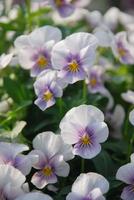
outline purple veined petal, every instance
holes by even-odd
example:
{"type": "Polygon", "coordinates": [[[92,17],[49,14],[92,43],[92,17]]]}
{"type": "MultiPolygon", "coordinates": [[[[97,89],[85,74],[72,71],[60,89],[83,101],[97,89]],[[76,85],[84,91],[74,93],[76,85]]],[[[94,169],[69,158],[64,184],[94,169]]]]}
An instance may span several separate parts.
{"type": "Polygon", "coordinates": [[[41,67],[43,68],[39,67],[36,63],[32,68],[30,73],[31,77],[36,77],[37,76],[42,72],[48,69],[48,67],[41,67]]]}
{"type": "Polygon", "coordinates": [[[79,155],[81,157],[86,159],[90,159],[94,157],[98,154],[99,154],[101,150],[101,146],[100,144],[95,142],[94,140],[92,143],[93,144],[85,145],[84,145],[80,142],[75,144],[74,147],[73,152],[75,155],[79,155]]]}
{"type": "Polygon", "coordinates": [[[69,4],[65,4],[62,6],[58,7],[58,9],[57,9],[59,13],[62,17],[67,17],[71,15],[71,13],[72,15],[75,9],[73,5],[69,4]]]}
{"type": "Polygon", "coordinates": [[[126,187],[123,189],[123,191],[121,195],[121,199],[126,200],[133,200],[134,198],[134,186],[132,185],[130,185],[126,187]]]}
{"type": "Polygon", "coordinates": [[[85,71],[81,68],[78,68],[80,69],[76,72],[72,72],[66,69],[60,71],[59,73],[59,77],[64,80],[68,83],[72,84],[80,80],[84,80],[86,76],[86,75],[85,71]]]}
{"type": "Polygon", "coordinates": [[[68,176],[70,169],[69,164],[63,160],[63,156],[61,155],[58,155],[54,156],[52,159],[51,157],[50,163],[54,168],[55,174],[59,176],[66,177],[68,176]]]}
{"type": "Polygon", "coordinates": [[[55,100],[53,97],[51,100],[47,101],[43,100],[45,99],[39,97],[39,99],[38,97],[36,101],[35,99],[35,103],[34,101],[35,105],[36,105],[43,111],[52,106],[55,104],[55,100]]]}
{"type": "Polygon", "coordinates": [[[56,81],[53,81],[50,86],[51,87],[49,87],[51,91],[53,91],[54,98],[55,97],[62,97],[63,93],[63,89],[59,86],[58,86],[56,81]]]}
{"type": "Polygon", "coordinates": [[[124,182],[128,184],[134,184],[134,163],[128,163],[128,164],[121,166],[118,170],[116,175],[116,179],[117,179],[124,182]]]}
{"type": "Polygon", "coordinates": [[[37,105],[43,112],[47,107],[47,103],[41,98],[37,98],[34,103],[36,104],[34,105],[37,105]]]}
{"type": "Polygon", "coordinates": [[[38,171],[40,172],[36,172],[32,177],[31,181],[37,188],[42,189],[48,184],[51,183],[49,184],[56,183],[57,182],[57,178],[55,174],[54,173],[50,176],[46,177],[43,173],[42,171],[38,171]]]}

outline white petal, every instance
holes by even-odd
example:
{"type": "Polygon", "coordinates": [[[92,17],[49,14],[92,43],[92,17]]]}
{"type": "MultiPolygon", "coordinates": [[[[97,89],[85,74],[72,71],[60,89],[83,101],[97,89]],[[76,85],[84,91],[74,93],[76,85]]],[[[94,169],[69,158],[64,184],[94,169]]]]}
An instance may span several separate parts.
{"type": "Polygon", "coordinates": [[[44,194],[40,192],[31,192],[27,194],[25,194],[15,199],[16,200],[52,200],[52,198],[48,195],[44,194]]]}
{"type": "Polygon", "coordinates": [[[65,43],[65,40],[63,40],[59,42],[53,47],[52,54],[52,64],[55,69],[62,69],[65,65],[66,67],[67,61],[67,56],[68,56],[70,52],[65,43]]]}
{"type": "Polygon", "coordinates": [[[0,188],[4,188],[4,186],[8,185],[6,184],[11,184],[12,186],[13,187],[17,187],[15,186],[19,187],[24,183],[26,178],[25,177],[18,169],[16,169],[13,167],[9,165],[0,165],[0,188]]]}
{"type": "Polygon", "coordinates": [[[106,124],[107,123],[101,122],[99,123],[94,123],[92,126],[92,127],[94,131],[95,137],[96,135],[96,140],[100,143],[101,143],[107,140],[109,132],[108,128],[106,124]]]}
{"type": "Polygon", "coordinates": [[[86,174],[79,174],[81,175],[77,178],[72,187],[72,192],[73,192],[80,195],[87,196],[93,189],[98,188],[101,190],[102,194],[103,194],[107,192],[109,188],[109,184],[107,180],[102,176],[98,174],[94,173],[88,173],[86,174]]]}
{"type": "Polygon", "coordinates": [[[50,158],[59,152],[62,142],[61,138],[60,138],[52,132],[44,132],[39,134],[38,134],[33,141],[33,146],[34,148],[42,151],[46,155],[50,158]]]}
{"type": "Polygon", "coordinates": [[[98,42],[97,38],[93,35],[88,33],[81,32],[79,33],[75,33],[69,36],[65,39],[65,43],[68,48],[71,52],[75,54],[81,52],[79,51],[89,46],[90,48],[90,46],[96,48],[98,43],[98,42]]]}
{"type": "Polygon", "coordinates": [[[116,177],[116,179],[120,180],[128,184],[134,184],[134,177],[133,179],[134,175],[134,163],[132,162],[133,163],[129,163],[120,167],[117,172],[116,177]]]}

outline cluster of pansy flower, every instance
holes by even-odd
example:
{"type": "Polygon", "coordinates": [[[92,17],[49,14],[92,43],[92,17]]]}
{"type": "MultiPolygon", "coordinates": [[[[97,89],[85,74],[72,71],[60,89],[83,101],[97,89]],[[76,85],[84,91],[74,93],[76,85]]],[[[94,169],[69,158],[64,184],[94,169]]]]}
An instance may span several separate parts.
{"type": "Polygon", "coordinates": [[[107,28],[103,26],[94,30],[94,34],[87,33],[85,32],[75,33],[69,36],[62,40],[62,36],[61,32],[58,28],[50,26],[46,26],[37,29],[28,35],[23,35],[18,37],[15,41],[15,47],[17,52],[20,65],[25,69],[30,69],[32,77],[37,77],[34,86],[36,95],[38,97],[35,103],[41,110],[45,110],[47,108],[51,106],[55,103],[55,98],[63,96],[63,90],[68,84],[72,84],[76,82],[81,80],[85,80],[88,86],[89,92],[94,93],[100,93],[104,96],[108,97],[109,99],[108,109],[112,108],[113,104],[113,99],[110,93],[104,86],[104,82],[107,77],[104,76],[106,69],[98,64],[99,66],[95,66],[95,62],[97,51],[96,52],[97,47],[111,47],[113,53],[122,63],[126,64],[130,64],[134,63],[134,57],[131,44],[130,46],[126,39],[126,32],[121,32],[114,36],[112,32],[107,28]],[[37,39],[37,35],[39,36],[37,39]]]}
{"type": "MultiPolygon", "coordinates": [[[[42,200],[52,200],[52,198],[46,194],[42,193],[39,191],[29,191],[28,183],[26,181],[26,177],[30,172],[32,173],[31,182],[37,188],[41,190],[45,188],[49,184],[53,184],[57,182],[59,177],[67,177],[70,171],[70,167],[67,161],[71,160],[77,155],[85,159],[90,159],[94,157],[101,152],[101,144],[108,138],[108,128],[104,120],[104,116],[102,112],[97,107],[89,105],[80,105],[82,106],[75,107],[68,111],[61,121],[60,126],[60,134],[56,135],[55,133],[49,131],[38,134],[33,140],[33,150],[26,154],[23,154],[23,152],[28,151],[29,147],[23,144],[3,142],[0,142],[0,200],[23,200],[27,199],[42,200]],[[35,170],[35,173],[31,172],[32,166],[35,170]]],[[[66,200],[74,200],[78,199],[81,200],[85,199],[96,200],[105,199],[104,195],[109,189],[109,183],[103,176],[96,173],[88,172],[90,173],[80,175],[73,184],[71,192],[66,196],[66,200]]]]}
{"type": "MultiPolygon", "coordinates": [[[[121,63],[130,65],[134,64],[134,46],[128,41],[127,32],[120,32],[114,35],[109,26],[107,20],[108,12],[104,17],[100,16],[99,26],[94,29],[92,33],[82,32],[74,33],[68,36],[63,39],[60,29],[52,26],[46,26],[38,28],[29,34],[19,36],[14,43],[18,62],[22,68],[30,70],[31,77],[36,78],[34,85],[34,89],[37,96],[35,103],[42,111],[55,104],[56,98],[61,98],[63,94],[63,90],[70,84],[83,80],[88,88],[89,93],[99,93],[109,99],[107,106],[106,120],[113,126],[116,133],[115,137],[121,138],[120,130],[125,117],[124,109],[120,105],[116,105],[114,110],[112,110],[114,103],[113,97],[105,86],[105,81],[109,80],[106,75],[107,65],[99,60],[99,50],[107,48],[111,48],[114,56],[121,63]]],[[[73,108],[67,112],[61,121],[59,126],[60,130],[60,134],[56,134],[52,132],[48,131],[38,134],[33,141],[33,150],[30,151],[27,145],[14,143],[0,142],[0,180],[0,200],[24,200],[28,199],[39,200],[52,200],[52,198],[40,191],[49,186],[58,182],[59,177],[65,177],[69,176],[70,168],[68,161],[72,160],[76,155],[84,159],[91,159],[97,156],[101,151],[101,144],[107,140],[109,133],[108,127],[104,120],[104,114],[97,107],[90,105],[82,105],[73,108]],[[30,191],[26,178],[30,174],[30,181],[34,187],[39,189],[30,191]],[[27,154],[25,151],[29,151],[27,154]]],[[[102,175],[92,172],[80,174],[72,186],[71,192],[66,197],[67,200],[105,200],[105,195],[109,189],[109,183],[102,175]]],[[[132,153],[130,163],[120,167],[117,173],[116,178],[130,185],[124,189],[120,197],[125,200],[134,200],[134,182],[133,178],[134,156],[132,153]]],[[[68,0],[49,0],[51,1],[40,0],[40,2],[47,3],[59,12],[62,17],[67,17],[73,13],[75,8],[81,4],[78,0],[74,1],[68,0]]],[[[4,53],[0,58],[0,69],[4,68],[13,61],[13,53],[5,55],[4,53]]],[[[130,103],[134,104],[134,91],[128,91],[122,94],[122,98],[130,103]]],[[[134,125],[134,110],[131,110],[129,117],[131,124],[134,125]]],[[[89,16],[89,20],[98,13],[93,13],[89,16]]],[[[119,14],[117,8],[114,12],[119,14]]],[[[85,0],[83,4],[89,2],[85,0]]]]}

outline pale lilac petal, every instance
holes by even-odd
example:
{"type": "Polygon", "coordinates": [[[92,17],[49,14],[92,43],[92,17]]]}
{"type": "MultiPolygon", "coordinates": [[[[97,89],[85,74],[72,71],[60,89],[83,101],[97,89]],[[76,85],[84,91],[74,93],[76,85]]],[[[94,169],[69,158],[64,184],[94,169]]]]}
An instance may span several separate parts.
{"type": "Polygon", "coordinates": [[[121,195],[121,199],[126,200],[133,200],[134,198],[134,193],[133,188],[134,186],[132,185],[128,186],[123,189],[123,191],[121,195]]]}
{"type": "Polygon", "coordinates": [[[116,179],[117,179],[124,182],[128,184],[134,184],[134,163],[129,163],[119,168],[116,175],[116,179]]]}
{"type": "Polygon", "coordinates": [[[101,150],[101,145],[99,143],[95,143],[95,142],[89,145],[83,145],[80,143],[75,144],[74,146],[73,153],[76,155],[82,156],[81,157],[86,159],[90,159],[94,157],[98,154],[99,154],[101,150]]]}
{"type": "Polygon", "coordinates": [[[20,170],[24,175],[28,175],[30,173],[32,166],[32,165],[31,161],[27,155],[20,155],[16,156],[15,160],[14,167],[20,170]]]}
{"type": "Polygon", "coordinates": [[[52,176],[47,177],[40,171],[41,172],[36,172],[32,177],[31,181],[37,188],[42,189],[48,184],[51,183],[49,184],[56,183],[57,182],[57,178],[55,174],[52,174],[52,176]]]}
{"type": "Polygon", "coordinates": [[[63,156],[61,155],[56,155],[58,156],[54,156],[50,161],[50,163],[53,167],[54,165],[55,173],[55,174],[59,175],[57,176],[67,177],[69,173],[70,169],[69,164],[67,163],[63,160],[63,156]]]}

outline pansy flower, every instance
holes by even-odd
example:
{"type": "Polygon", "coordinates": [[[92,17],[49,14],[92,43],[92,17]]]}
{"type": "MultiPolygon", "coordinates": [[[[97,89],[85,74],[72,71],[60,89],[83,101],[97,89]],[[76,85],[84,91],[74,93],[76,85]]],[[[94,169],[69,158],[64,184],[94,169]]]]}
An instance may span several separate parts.
{"type": "Polygon", "coordinates": [[[21,66],[25,69],[30,69],[31,71],[31,76],[36,76],[40,74],[44,70],[52,68],[51,59],[51,53],[52,49],[56,42],[60,41],[62,36],[61,37],[61,33],[59,29],[51,26],[47,26],[39,28],[38,28],[28,35],[23,35],[18,37],[15,41],[15,45],[19,59],[19,62],[21,66]]]}
{"type": "Polygon", "coordinates": [[[63,85],[62,84],[58,84],[55,72],[51,71],[48,72],[38,78],[34,84],[34,86],[35,92],[38,98],[35,100],[35,104],[42,110],[44,111],[46,108],[50,107],[55,104],[55,98],[60,97],[61,97],[63,93],[63,88],[62,90],[63,85]]]}
{"type": "Polygon", "coordinates": [[[24,183],[26,179],[24,175],[17,169],[16,170],[13,166],[7,165],[0,165],[0,199],[3,200],[16,200],[14,199],[21,195],[25,193],[24,192],[22,188],[23,188],[24,183]]]}
{"type": "Polygon", "coordinates": [[[90,159],[96,156],[101,151],[101,147],[100,143],[104,142],[108,137],[108,128],[106,124],[105,122],[104,124],[104,116],[102,112],[97,108],[95,106],[89,105],[80,105],[82,106],[75,107],[68,111],[61,121],[60,123],[61,135],[65,143],[74,145],[73,146],[73,153],[87,159],[90,159]]]}
{"type": "Polygon", "coordinates": [[[117,57],[120,61],[121,63],[126,64],[134,64],[134,56],[133,52],[134,48],[129,43],[127,40],[127,36],[126,32],[120,32],[115,35],[115,40],[113,40],[112,44],[111,48],[112,47],[113,52],[116,58],[117,57]]]}
{"type": "Polygon", "coordinates": [[[116,180],[117,179],[127,184],[129,185],[127,186],[123,189],[123,190],[121,194],[121,199],[126,200],[133,200],[134,198],[134,154],[132,154],[131,157],[131,163],[126,164],[120,167],[117,172],[116,176],[116,180]]]}
{"type": "Polygon", "coordinates": [[[64,161],[66,161],[71,159],[74,157],[72,153],[72,149],[70,145],[65,145],[60,135],[56,135],[52,132],[43,132],[45,133],[38,134],[33,141],[33,146],[35,150],[31,151],[31,155],[39,156],[38,157],[38,162],[33,165],[34,168],[38,170],[33,176],[31,180],[31,181],[36,187],[41,189],[45,187],[48,183],[52,184],[57,182],[57,176],[66,177],[68,176],[70,168],[69,167],[68,163],[64,161]]]}
{"type": "Polygon", "coordinates": [[[33,158],[36,162],[36,157],[31,156],[27,155],[23,155],[22,152],[25,151],[29,150],[29,147],[27,145],[14,143],[0,142],[0,164],[4,164],[13,166],[18,169],[25,175],[29,174],[30,171],[32,166],[33,158]]]}
{"type": "Polygon", "coordinates": [[[53,7],[57,10],[62,17],[68,17],[69,16],[74,12],[75,8],[73,5],[74,4],[71,4],[70,0],[49,0],[49,1],[52,6],[53,7]]]}
{"type": "Polygon", "coordinates": [[[74,83],[77,81],[82,80],[84,79],[86,75],[86,71],[92,66],[95,60],[97,43],[97,38],[91,34],[82,32],[80,33],[75,33],[67,37],[66,39],[59,42],[55,45],[52,51],[52,61],[53,67],[57,70],[59,70],[59,77],[63,78],[67,83],[74,83]]]}
{"type": "Polygon", "coordinates": [[[106,69],[100,65],[96,65],[92,67],[91,67],[88,73],[88,75],[86,79],[87,87],[88,87],[88,91],[93,94],[99,93],[103,96],[107,98],[108,98],[108,100],[107,109],[111,109],[113,107],[114,103],[113,97],[112,96],[108,90],[104,85],[104,83],[106,79],[105,73],[106,69]]]}
{"type": "Polygon", "coordinates": [[[105,200],[105,197],[102,195],[105,194],[109,189],[109,184],[108,182],[103,176],[96,173],[91,173],[93,172],[85,174],[80,174],[79,178],[78,176],[77,178],[74,183],[73,183],[71,192],[69,193],[66,199],[67,200],[105,200]]]}
{"type": "Polygon", "coordinates": [[[26,194],[19,196],[21,197],[19,197],[14,200],[52,200],[52,199],[49,195],[39,192],[31,192],[26,194]]]}

